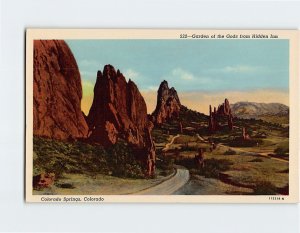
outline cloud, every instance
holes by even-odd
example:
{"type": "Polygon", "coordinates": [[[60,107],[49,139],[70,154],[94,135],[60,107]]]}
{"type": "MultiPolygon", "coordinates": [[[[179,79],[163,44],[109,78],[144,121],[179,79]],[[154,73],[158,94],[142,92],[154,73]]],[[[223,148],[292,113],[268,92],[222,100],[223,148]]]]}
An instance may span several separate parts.
{"type": "Polygon", "coordinates": [[[167,74],[162,76],[160,80],[167,80],[169,84],[169,86],[173,86],[178,90],[197,90],[205,88],[213,88],[217,86],[217,85],[221,85],[223,81],[219,79],[198,75],[191,72],[180,67],[178,67],[173,69],[168,73],[167,74]]]}
{"type": "Polygon", "coordinates": [[[83,80],[95,80],[97,75],[97,71],[99,70],[103,71],[102,70],[104,66],[100,63],[95,60],[91,60],[83,59],[85,60],[80,60],[78,63],[79,68],[81,76],[83,80]]]}
{"type": "Polygon", "coordinates": [[[126,79],[130,79],[134,81],[138,80],[140,76],[140,74],[136,71],[133,69],[128,69],[123,72],[123,73],[126,78],[126,79]]]}
{"type": "Polygon", "coordinates": [[[94,72],[83,70],[81,72],[80,70],[80,75],[85,78],[89,77],[93,76],[92,77],[96,78],[97,74],[97,72],[94,72]]]}
{"type": "Polygon", "coordinates": [[[150,86],[146,89],[149,90],[153,91],[157,92],[157,91],[159,87],[160,86],[150,86]]]}
{"type": "Polygon", "coordinates": [[[253,72],[257,71],[261,69],[261,67],[254,66],[242,65],[239,65],[235,66],[227,66],[221,69],[222,72],[229,73],[246,73],[253,72]]]}
{"type": "Polygon", "coordinates": [[[100,63],[98,61],[94,60],[82,59],[84,60],[80,60],[78,63],[78,66],[82,68],[90,68],[88,69],[95,68],[97,70],[102,70],[104,66],[100,63]]]}
{"type": "Polygon", "coordinates": [[[195,76],[191,73],[182,69],[183,68],[175,68],[177,69],[173,69],[171,73],[172,73],[172,75],[179,78],[179,79],[186,80],[194,80],[195,78],[195,76]]]}

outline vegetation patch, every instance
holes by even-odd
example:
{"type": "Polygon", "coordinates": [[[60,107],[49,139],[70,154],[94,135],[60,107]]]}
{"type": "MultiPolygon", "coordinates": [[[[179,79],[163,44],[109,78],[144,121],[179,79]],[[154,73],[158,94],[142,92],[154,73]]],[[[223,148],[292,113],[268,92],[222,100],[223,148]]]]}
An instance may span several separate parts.
{"type": "Polygon", "coordinates": [[[244,140],[241,138],[236,138],[228,142],[228,146],[233,147],[254,147],[259,145],[263,142],[262,141],[261,139],[254,139],[244,140]]]}
{"type": "Polygon", "coordinates": [[[156,143],[166,143],[168,139],[168,135],[163,132],[164,130],[158,128],[154,128],[156,129],[153,129],[151,134],[152,134],[153,139],[155,142],[156,143]]]}
{"type": "Polygon", "coordinates": [[[174,169],[174,159],[169,157],[164,157],[166,158],[162,158],[158,160],[157,159],[156,165],[157,169],[161,170],[160,175],[165,176],[167,176],[173,173],[174,169]]]}
{"type": "Polygon", "coordinates": [[[229,148],[228,150],[224,152],[224,155],[236,155],[237,154],[236,151],[229,148]]]}
{"type": "Polygon", "coordinates": [[[255,158],[255,159],[248,161],[251,162],[262,162],[264,161],[260,158],[255,158]]]}
{"type": "Polygon", "coordinates": [[[274,186],[271,182],[267,181],[259,181],[258,183],[257,181],[253,188],[253,194],[256,195],[276,195],[278,192],[276,186],[274,186]]]}
{"type": "MultiPolygon", "coordinates": [[[[94,177],[99,174],[110,175],[118,177],[131,178],[144,178],[142,166],[136,159],[134,154],[130,148],[128,147],[126,143],[121,141],[107,149],[105,149],[101,146],[97,145],[92,145],[82,142],[66,142],[49,139],[38,137],[33,137],[33,149],[34,153],[33,164],[33,175],[35,176],[44,172],[49,173],[54,173],[57,180],[58,179],[62,178],[65,173],[76,174],[83,174],[94,177]]],[[[66,187],[66,184],[59,184],[68,188],[72,187],[66,187]]]]}
{"type": "Polygon", "coordinates": [[[212,158],[208,159],[205,159],[204,166],[203,168],[198,168],[194,160],[195,159],[193,159],[188,158],[177,161],[175,163],[183,166],[189,169],[191,175],[198,175],[203,176],[206,178],[214,178],[218,179],[220,173],[229,170],[231,165],[233,165],[234,164],[230,161],[226,159],[216,159],[212,158]]]}
{"type": "Polygon", "coordinates": [[[67,183],[55,183],[56,186],[60,188],[69,189],[73,189],[76,188],[72,185],[74,184],[67,183]]]}

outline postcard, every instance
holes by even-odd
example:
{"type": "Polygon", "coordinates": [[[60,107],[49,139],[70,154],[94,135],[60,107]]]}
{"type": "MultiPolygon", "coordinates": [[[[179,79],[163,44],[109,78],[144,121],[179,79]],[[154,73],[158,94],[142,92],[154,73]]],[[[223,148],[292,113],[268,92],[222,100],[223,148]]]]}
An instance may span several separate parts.
{"type": "Polygon", "coordinates": [[[255,30],[121,29],[27,29],[26,40],[26,202],[53,203],[57,202],[70,203],[157,202],[166,203],[298,203],[299,109],[299,32],[295,30],[255,30]]]}

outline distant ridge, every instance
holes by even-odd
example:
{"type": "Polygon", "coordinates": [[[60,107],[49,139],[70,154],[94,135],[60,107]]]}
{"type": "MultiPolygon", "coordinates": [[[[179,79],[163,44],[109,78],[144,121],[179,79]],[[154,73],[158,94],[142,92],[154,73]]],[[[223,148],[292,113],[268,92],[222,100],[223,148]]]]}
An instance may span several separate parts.
{"type": "Polygon", "coordinates": [[[238,102],[234,104],[231,104],[231,108],[233,116],[236,117],[247,119],[253,118],[258,119],[262,119],[268,121],[270,121],[276,123],[276,122],[280,117],[280,122],[277,123],[288,123],[289,113],[289,107],[283,104],[279,103],[267,103],[245,102],[238,102]]]}

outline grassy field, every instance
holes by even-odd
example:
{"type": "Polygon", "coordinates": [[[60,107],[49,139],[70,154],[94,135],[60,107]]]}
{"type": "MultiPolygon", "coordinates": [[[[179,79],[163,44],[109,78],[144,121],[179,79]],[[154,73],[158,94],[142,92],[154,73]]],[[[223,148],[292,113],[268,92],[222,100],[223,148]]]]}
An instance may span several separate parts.
{"type": "MultiPolygon", "coordinates": [[[[173,144],[169,146],[169,150],[163,155],[173,159],[174,163],[185,167],[189,169],[191,176],[190,182],[184,187],[176,192],[178,194],[204,194],[208,195],[219,194],[234,194],[257,195],[288,194],[289,170],[289,147],[288,128],[276,123],[267,122],[262,120],[246,119],[235,119],[234,124],[234,128],[231,132],[225,127],[219,131],[212,134],[207,130],[207,123],[205,118],[199,118],[198,123],[198,127],[195,127],[194,118],[185,121],[183,133],[175,139],[173,144]],[[199,147],[205,149],[205,165],[203,169],[196,166],[194,159],[199,147]],[[242,127],[246,127],[247,132],[250,136],[249,141],[242,140],[242,127]],[[211,145],[207,141],[214,141],[217,145],[217,149],[211,151],[211,145]],[[192,128],[195,130],[184,130],[188,128],[192,128]]],[[[178,122],[168,123],[174,127],[171,137],[181,133],[176,128],[178,122]]],[[[155,134],[163,133],[163,131],[158,129],[155,134]]],[[[165,127],[161,125],[161,130],[165,127]]]]}
{"type": "MultiPolygon", "coordinates": [[[[203,169],[196,166],[193,159],[197,152],[195,151],[184,151],[180,152],[180,156],[174,156],[175,152],[170,152],[168,155],[175,158],[174,163],[184,166],[189,169],[193,181],[198,182],[206,179],[216,179],[215,185],[220,185],[220,189],[224,190],[224,183],[230,186],[227,194],[263,194],[267,195],[276,194],[287,194],[288,190],[288,175],[289,165],[287,161],[276,160],[276,159],[246,152],[225,146],[218,146],[217,149],[211,152],[206,150],[205,154],[205,166],[203,169]],[[248,191],[252,189],[252,193],[248,191]]],[[[202,189],[201,193],[205,193],[202,189]]],[[[218,189],[216,186],[214,190],[218,189]]],[[[193,190],[197,193],[199,191],[193,190]]]]}

